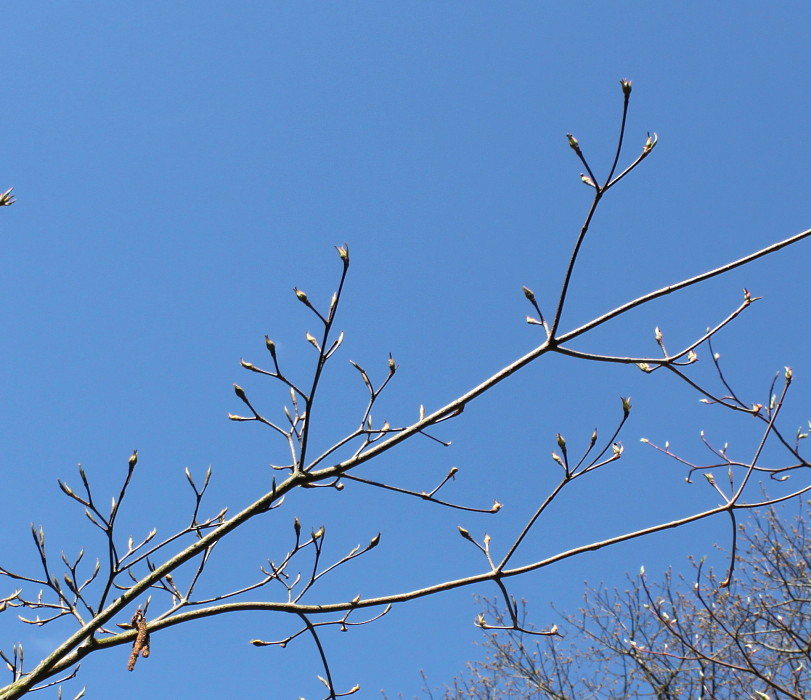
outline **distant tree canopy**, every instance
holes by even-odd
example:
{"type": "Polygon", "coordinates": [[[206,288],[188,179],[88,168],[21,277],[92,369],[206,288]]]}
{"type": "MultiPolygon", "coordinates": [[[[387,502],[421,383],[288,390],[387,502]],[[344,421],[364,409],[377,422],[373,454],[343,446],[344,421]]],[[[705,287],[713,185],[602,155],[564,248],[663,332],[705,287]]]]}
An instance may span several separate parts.
{"type": "MultiPolygon", "coordinates": [[[[563,616],[556,634],[539,636],[513,628],[499,601],[483,599],[484,615],[497,629],[489,631],[483,644],[486,659],[470,663],[467,670],[441,691],[425,692],[432,698],[482,700],[495,700],[511,698],[575,700],[590,698],[676,698],[778,700],[811,698],[811,515],[805,502],[799,515],[788,523],[774,507],[755,514],[739,528],[740,545],[735,574],[729,586],[697,561],[693,578],[674,577],[670,571],[656,582],[644,571],[629,577],[625,590],[587,586],[580,612],[563,616]]],[[[527,606],[520,605],[523,628],[527,606]]]]}

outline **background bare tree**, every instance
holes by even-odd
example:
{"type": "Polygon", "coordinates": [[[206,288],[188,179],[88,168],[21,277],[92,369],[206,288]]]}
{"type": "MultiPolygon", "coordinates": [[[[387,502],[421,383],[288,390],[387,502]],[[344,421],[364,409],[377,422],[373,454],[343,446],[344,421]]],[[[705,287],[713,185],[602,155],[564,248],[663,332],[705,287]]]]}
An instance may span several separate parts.
{"type": "MultiPolygon", "coordinates": [[[[757,494],[756,476],[773,476],[809,465],[795,442],[787,438],[777,421],[792,382],[792,371],[784,370],[759,401],[744,403],[722,380],[718,392],[691,372],[713,337],[757,301],[747,290],[725,318],[714,320],[707,331],[674,352],[667,349],[661,331],[654,332],[659,354],[621,356],[573,348],[606,323],[665,296],[738,268],[811,236],[809,229],[734,261],[632,299],[567,331],[563,315],[577,263],[594,216],[604,198],[651,154],[657,143],[657,134],[647,134],[635,156],[623,169],[620,164],[632,86],[630,80],[621,80],[622,110],[615,151],[603,177],[598,176],[573,134],[566,137],[584,172],[580,178],[593,195],[564,271],[560,292],[547,309],[526,286],[523,292],[533,312],[526,320],[540,331],[539,345],[437,409],[414,408],[418,418],[394,424],[372,415],[398,371],[391,355],[382,379],[353,362],[368,397],[354,428],[321,450],[312,439],[314,424],[328,409],[321,391],[327,365],[338,353],[344,336],[335,325],[350,264],[349,247],[336,248],[341,268],[336,290],[325,309],[313,302],[303,290],[294,289],[296,299],[310,311],[317,330],[304,336],[313,354],[313,372],[303,380],[290,375],[274,341],[266,337],[267,366],[242,361],[244,369],[283,388],[288,398],[279,418],[272,417],[237,384],[233,389],[243,409],[230,420],[261,424],[286,445],[290,461],[273,467],[278,474],[236,513],[209,507],[205,500],[212,474],[186,474],[192,494],[188,516],[172,535],[159,539],[150,524],[149,503],[132,504],[144,533],[138,539],[121,534],[121,513],[137,473],[138,451],[130,455],[121,484],[108,507],[80,466],[77,483],[59,482],[62,492],[76,503],[104,541],[98,556],[55,554],[42,527],[31,527],[41,569],[36,574],[0,569],[18,588],[3,598],[3,609],[19,612],[24,623],[41,626],[71,621],[76,627],[42,659],[28,666],[20,644],[2,653],[12,677],[0,693],[2,700],[17,698],[34,689],[57,685],[75,676],[82,658],[124,645],[132,648],[116,657],[131,670],[150,653],[150,637],[170,627],[213,616],[237,612],[278,613],[290,618],[292,631],[281,639],[251,641],[256,646],[285,646],[299,637],[309,637],[320,655],[326,698],[355,694],[359,686],[336,681],[322,641],[323,633],[366,625],[411,600],[484,583],[494,584],[509,608],[499,627],[519,632],[524,626],[508,589],[511,580],[578,555],[720,515],[728,518],[733,532],[738,512],[798,497],[811,488],[804,484],[767,499],[757,494]],[[293,513],[277,528],[267,560],[256,577],[232,588],[219,587],[209,574],[211,555],[234,531],[283,507],[289,494],[315,489],[334,494],[350,485],[398,493],[417,502],[459,511],[465,519],[498,513],[502,505],[487,493],[475,504],[460,503],[447,493],[459,470],[444,468],[431,485],[409,483],[409,476],[374,470],[379,456],[415,437],[446,445],[435,433],[437,426],[461,415],[468,405],[526,366],[557,354],[585,362],[636,365],[646,373],[665,371],[723,409],[743,416],[758,431],[756,448],[736,461],[717,451],[730,476],[724,487],[710,477],[709,486],[721,497],[717,505],[637,529],[591,541],[539,558],[523,546],[561,493],[571,485],[621,459],[624,450],[619,438],[632,408],[629,398],[620,399],[614,422],[570,443],[559,433],[554,457],[559,478],[505,542],[459,525],[459,533],[479,554],[481,565],[465,576],[389,593],[359,594],[338,599],[319,583],[354,560],[367,556],[381,543],[381,535],[370,531],[368,542],[343,554],[326,547],[328,529],[322,524],[305,524],[293,513]],[[767,441],[783,451],[774,464],[763,461],[767,441]]],[[[375,588],[375,580],[363,577],[356,584],[365,591],[375,588]]]]}
{"type": "MultiPolygon", "coordinates": [[[[808,501],[793,520],[773,507],[755,513],[739,526],[738,564],[733,582],[728,586],[702,561],[695,563],[692,579],[667,573],[660,581],[652,581],[644,570],[629,578],[626,590],[587,586],[580,612],[562,616],[559,634],[540,637],[511,627],[500,600],[484,600],[484,615],[505,629],[489,631],[483,644],[487,659],[469,664],[468,671],[441,691],[426,693],[431,697],[482,699],[513,698],[694,698],[771,700],[808,698],[811,693],[811,599],[809,593],[811,566],[808,501]]],[[[524,602],[519,607],[522,625],[527,612],[524,602]]]]}

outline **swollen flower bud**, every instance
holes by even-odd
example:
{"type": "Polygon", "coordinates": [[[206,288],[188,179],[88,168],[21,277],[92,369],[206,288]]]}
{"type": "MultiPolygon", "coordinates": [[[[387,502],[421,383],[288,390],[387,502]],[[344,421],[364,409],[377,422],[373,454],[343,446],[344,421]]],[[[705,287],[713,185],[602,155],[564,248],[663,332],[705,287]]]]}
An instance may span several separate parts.
{"type": "Polygon", "coordinates": [[[305,292],[302,291],[295,287],[294,288],[294,292],[298,299],[302,302],[306,304],[308,303],[308,298],[305,292]]]}
{"type": "Polygon", "coordinates": [[[579,142],[571,133],[567,133],[566,136],[569,144],[572,149],[579,152],[579,142]]]}

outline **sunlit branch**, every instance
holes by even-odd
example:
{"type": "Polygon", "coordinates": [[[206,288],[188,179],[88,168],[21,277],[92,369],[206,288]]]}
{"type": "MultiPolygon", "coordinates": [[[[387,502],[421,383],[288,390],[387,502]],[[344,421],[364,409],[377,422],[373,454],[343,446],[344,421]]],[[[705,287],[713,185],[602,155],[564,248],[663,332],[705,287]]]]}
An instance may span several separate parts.
{"type": "MultiPolygon", "coordinates": [[[[758,300],[747,297],[743,303],[722,321],[699,338],[677,353],[660,358],[620,356],[614,356],[585,352],[567,348],[559,345],[554,349],[562,354],[581,359],[602,362],[639,365],[644,364],[657,366],[671,364],[676,364],[679,359],[691,353],[703,343],[708,342],[711,338],[743,312],[752,302],[758,300]]],[[[689,358],[686,362],[679,364],[679,366],[689,366],[695,362],[689,358]]]]}

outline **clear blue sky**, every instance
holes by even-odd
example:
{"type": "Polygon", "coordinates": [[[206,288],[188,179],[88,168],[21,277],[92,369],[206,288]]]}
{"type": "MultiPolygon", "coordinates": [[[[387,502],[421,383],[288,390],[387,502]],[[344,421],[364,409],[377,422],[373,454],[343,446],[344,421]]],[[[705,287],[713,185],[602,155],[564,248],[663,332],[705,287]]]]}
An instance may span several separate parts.
{"type": "MultiPolygon", "coordinates": [[[[112,495],[134,447],[142,455],[125,522],[137,538],[156,524],[164,535],[187,518],[190,493],[182,471],[215,470],[209,509],[239,509],[268,487],[269,463],[285,461],[284,446],[256,426],[228,422],[225,413],[241,411],[230,385],[237,380],[271,413],[284,395],[239,368],[239,358],[264,363],[264,333],[275,339],[285,365],[304,376],[314,353],[303,337],[315,325],[290,292],[294,284],[325,304],[340,271],[333,245],[349,242],[353,265],[339,322],[347,338],[324,388],[317,433],[324,445],[360,411],[364,392],[347,361],[351,358],[382,378],[390,351],[401,367],[380,415],[395,424],[415,419],[420,402],[435,409],[540,342],[520,287],[533,287],[542,303],[553,296],[590,197],[563,134],[573,131],[599,173],[605,172],[621,108],[620,77],[634,80],[627,154],[639,150],[649,129],[661,135],[655,154],[604,203],[575,275],[564,330],[648,290],[702,271],[808,227],[809,114],[811,107],[806,3],[617,3],[4,3],[0,188],[14,186],[19,203],[0,212],[3,259],[0,291],[2,419],[0,508],[5,516],[0,565],[35,571],[30,522],[44,525],[51,553],[100,552],[103,545],[56,486],[57,477],[75,483],[75,463],[82,462],[104,501],[112,495]]],[[[528,544],[523,560],[715,504],[706,484],[684,485],[684,473],[638,442],[644,436],[701,456],[698,430],[746,451],[755,439],[750,426],[699,405],[696,396],[663,376],[646,377],[633,368],[584,366],[554,357],[512,378],[438,432],[455,445],[446,450],[426,441],[388,455],[369,473],[426,490],[454,464],[462,470],[451,495],[474,504],[505,503],[497,519],[464,515],[354,487],[339,495],[305,492],[219,548],[208,584],[249,582],[264,559],[283,556],[295,514],[307,528],[327,524],[328,551],[337,557],[382,530],[381,547],[317,591],[310,601],[392,593],[482,569],[482,564],[455,530],[460,523],[501,546],[550,486],[556,433],[583,445],[596,425],[606,435],[619,415],[619,395],[633,395],[635,410],[622,438],[627,454],[611,470],[572,490],[528,544]]],[[[762,402],[773,372],[792,364],[797,380],[787,418],[798,425],[809,418],[808,243],[600,330],[583,349],[652,354],[656,324],[675,348],[737,306],[743,285],[765,297],[716,343],[743,392],[762,402]]],[[[153,640],[153,656],[128,675],[124,648],[91,657],[80,675],[91,697],[320,697],[318,656],[306,639],[282,649],[253,649],[248,638],[281,638],[293,628],[284,617],[240,615],[168,630],[153,640]]],[[[323,637],[340,688],[362,683],[362,697],[419,691],[421,667],[436,684],[448,680],[477,654],[471,590],[405,606],[373,626],[323,637]]],[[[547,603],[576,607],[584,579],[622,584],[622,572],[686,566],[686,554],[709,554],[727,538],[720,520],[590,556],[517,582],[539,626],[555,621],[547,603]]],[[[63,636],[59,629],[21,630],[9,612],[0,617],[0,649],[21,638],[32,662],[63,636]]]]}

